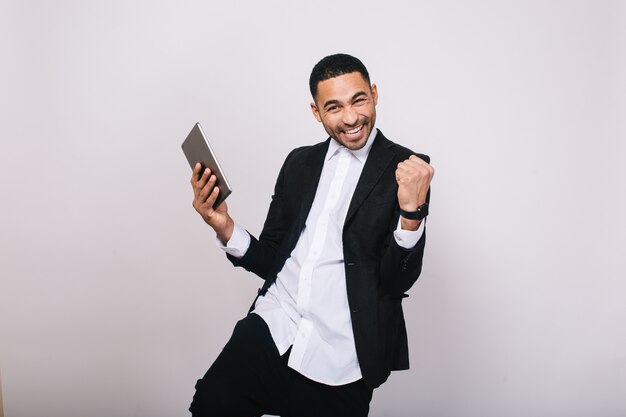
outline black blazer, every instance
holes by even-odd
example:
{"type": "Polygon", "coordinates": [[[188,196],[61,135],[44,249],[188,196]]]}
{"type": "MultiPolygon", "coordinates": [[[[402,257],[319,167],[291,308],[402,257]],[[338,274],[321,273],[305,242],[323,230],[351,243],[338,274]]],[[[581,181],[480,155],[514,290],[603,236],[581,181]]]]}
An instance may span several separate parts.
{"type": "MultiPolygon", "coordinates": [[[[429,162],[428,156],[415,153],[390,141],[379,130],[350,203],[343,229],[343,243],[346,283],[357,355],[364,380],[368,387],[376,388],[386,380],[392,370],[408,369],[408,342],[401,303],[407,292],[420,275],[425,241],[425,233],[413,249],[409,250],[399,247],[392,236],[399,219],[395,173],[397,164],[414,154],[429,162]]],[[[252,236],[249,249],[242,258],[228,257],[235,266],[241,266],[266,280],[258,295],[263,295],[272,284],[298,241],[313,201],[330,139],[324,142],[293,150],[287,157],[279,174],[264,227],[258,240],[252,236]]]]}

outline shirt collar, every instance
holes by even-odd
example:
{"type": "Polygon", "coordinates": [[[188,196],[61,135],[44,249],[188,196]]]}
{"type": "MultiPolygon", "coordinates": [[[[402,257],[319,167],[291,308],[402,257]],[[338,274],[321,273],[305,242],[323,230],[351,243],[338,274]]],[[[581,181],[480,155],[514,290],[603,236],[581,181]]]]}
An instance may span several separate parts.
{"type": "MultiPolygon", "coordinates": [[[[352,153],[363,165],[367,159],[368,155],[378,131],[375,127],[371,132],[365,145],[361,149],[355,150],[347,150],[352,153]]],[[[337,154],[340,148],[346,148],[334,139],[331,138],[325,160],[327,161],[337,154]]]]}

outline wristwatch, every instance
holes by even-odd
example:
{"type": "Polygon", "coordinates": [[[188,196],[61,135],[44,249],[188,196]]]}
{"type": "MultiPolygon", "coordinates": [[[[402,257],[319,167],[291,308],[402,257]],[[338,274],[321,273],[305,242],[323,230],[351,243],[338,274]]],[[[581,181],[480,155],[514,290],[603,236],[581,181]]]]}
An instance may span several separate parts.
{"type": "Polygon", "coordinates": [[[416,211],[407,211],[400,209],[400,215],[406,219],[415,220],[421,220],[427,216],[428,214],[428,210],[429,206],[428,203],[424,203],[417,208],[416,211]]]}

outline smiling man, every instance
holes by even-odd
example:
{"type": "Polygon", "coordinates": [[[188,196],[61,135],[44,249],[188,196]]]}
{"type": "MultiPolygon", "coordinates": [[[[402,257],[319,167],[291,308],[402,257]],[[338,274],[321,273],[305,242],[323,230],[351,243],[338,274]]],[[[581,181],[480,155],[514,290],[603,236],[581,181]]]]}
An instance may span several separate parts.
{"type": "Polygon", "coordinates": [[[313,69],[310,77],[311,109],[330,137],[324,142],[294,150],[287,156],[279,175],[263,230],[257,240],[230,217],[226,203],[212,209],[219,190],[209,169],[202,173],[198,164],[191,178],[194,195],[194,207],[216,233],[218,243],[235,266],[241,266],[262,278],[264,282],[247,316],[238,322],[228,343],[202,379],[198,381],[190,410],[193,416],[259,416],[263,414],[299,417],[367,416],[373,390],[384,382],[392,370],[408,369],[408,344],[401,302],[420,274],[425,241],[425,218],[428,213],[429,186],[434,173],[427,157],[391,142],[375,127],[378,92],[362,62],[351,55],[337,54],[323,58],[313,69]]]}
{"type": "Polygon", "coordinates": [[[325,129],[330,136],[342,145],[351,150],[358,150],[365,146],[374,126],[376,118],[375,108],[378,98],[377,89],[375,85],[370,86],[364,75],[359,72],[351,72],[319,82],[317,86],[311,87],[315,102],[310,104],[315,118],[322,123],[325,129]]]}

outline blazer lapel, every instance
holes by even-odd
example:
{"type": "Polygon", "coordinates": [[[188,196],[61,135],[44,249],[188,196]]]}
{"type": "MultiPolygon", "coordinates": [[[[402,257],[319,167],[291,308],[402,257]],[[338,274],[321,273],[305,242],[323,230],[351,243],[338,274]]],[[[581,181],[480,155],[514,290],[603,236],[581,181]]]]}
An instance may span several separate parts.
{"type": "Polygon", "coordinates": [[[300,189],[301,197],[301,204],[298,219],[299,225],[298,230],[302,231],[312,205],[320,179],[325,157],[327,153],[330,140],[330,138],[314,147],[311,153],[307,156],[303,170],[306,174],[301,179],[300,189]]]}
{"type": "Polygon", "coordinates": [[[391,142],[384,137],[379,130],[373,144],[358,182],[356,188],[349,206],[344,225],[348,224],[351,218],[356,212],[369,195],[372,189],[380,179],[385,170],[394,157],[394,152],[388,149],[391,142]]]}

